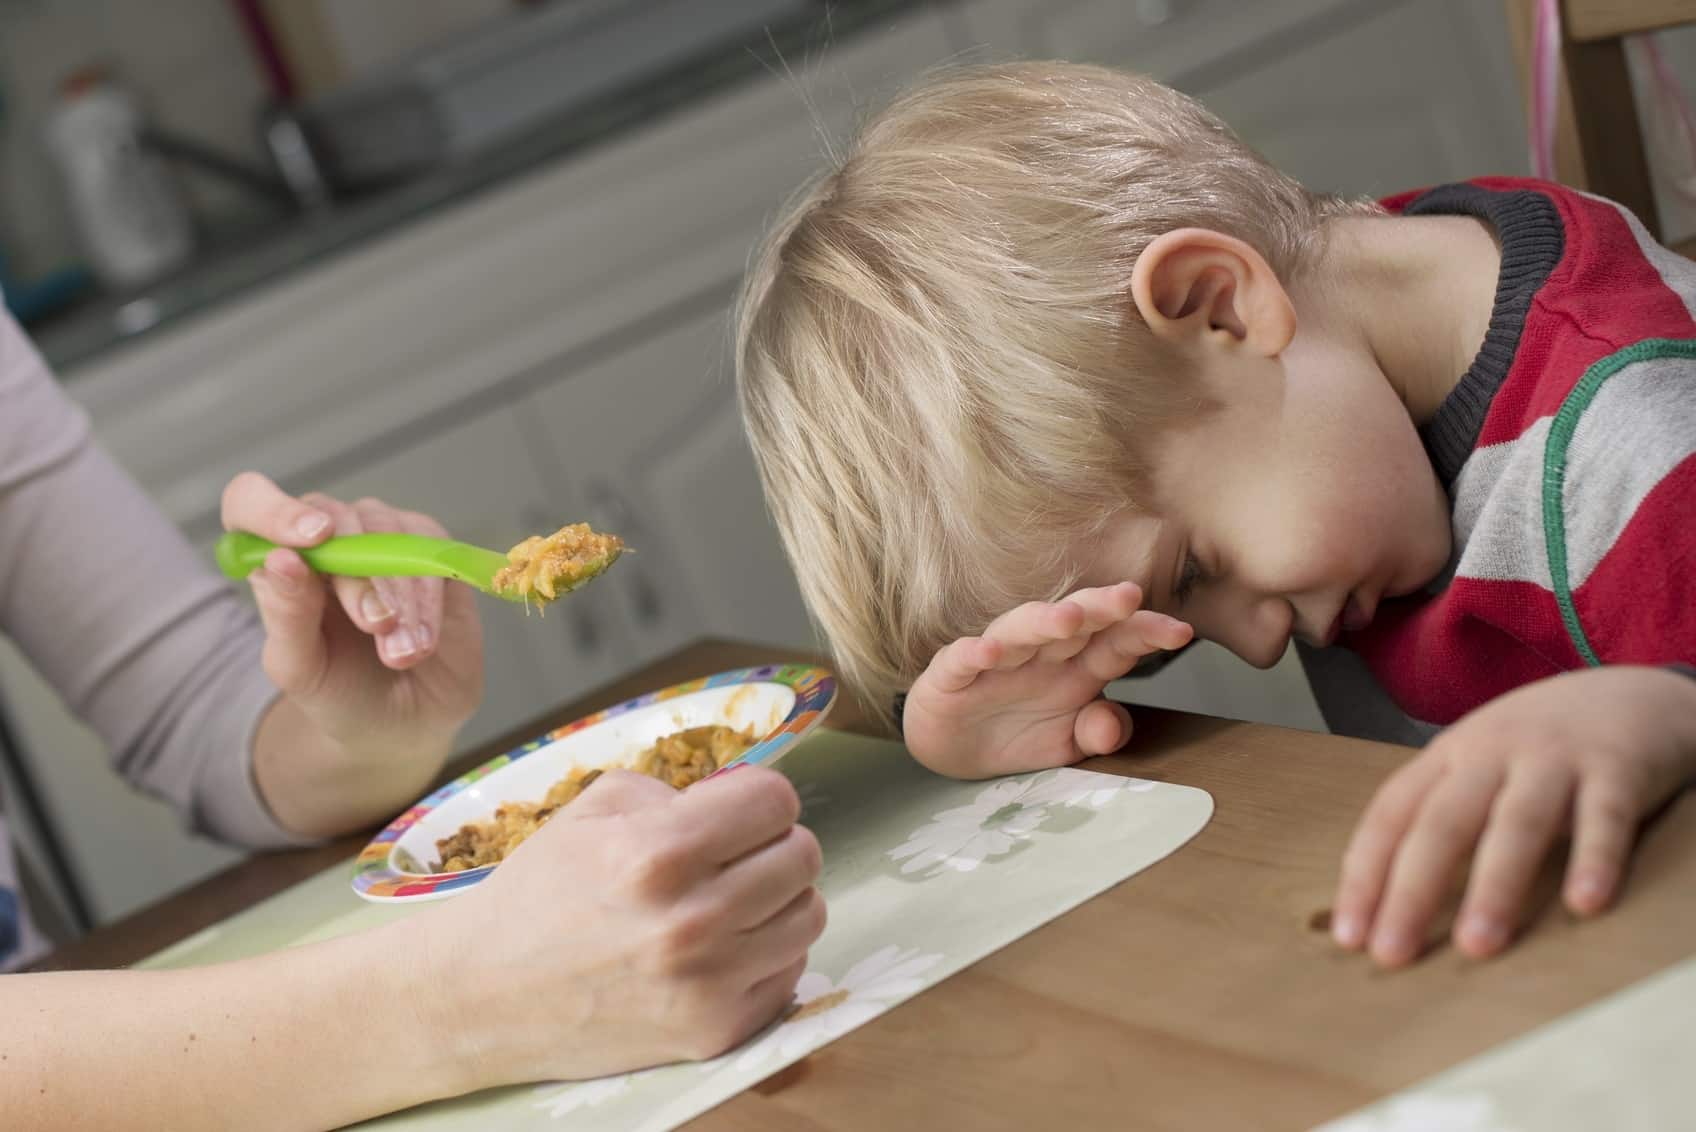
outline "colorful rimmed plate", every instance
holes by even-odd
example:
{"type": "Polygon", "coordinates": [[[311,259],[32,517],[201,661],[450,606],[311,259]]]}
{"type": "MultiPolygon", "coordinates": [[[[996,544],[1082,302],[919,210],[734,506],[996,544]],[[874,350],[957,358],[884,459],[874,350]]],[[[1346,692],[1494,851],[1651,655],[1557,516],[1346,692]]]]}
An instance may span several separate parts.
{"type": "Polygon", "coordinates": [[[821,721],[836,697],[836,679],[823,668],[787,664],[729,671],[652,692],[562,726],[480,766],[421,800],[389,824],[359,853],[352,885],[364,899],[387,903],[440,899],[477,883],[497,867],[492,865],[453,873],[431,873],[427,864],[438,860],[436,842],[451,835],[467,822],[486,819],[502,802],[540,800],[551,785],[575,768],[618,767],[665,735],[687,728],[715,723],[753,730],[761,738],[737,761],[770,765],[821,721]]]}

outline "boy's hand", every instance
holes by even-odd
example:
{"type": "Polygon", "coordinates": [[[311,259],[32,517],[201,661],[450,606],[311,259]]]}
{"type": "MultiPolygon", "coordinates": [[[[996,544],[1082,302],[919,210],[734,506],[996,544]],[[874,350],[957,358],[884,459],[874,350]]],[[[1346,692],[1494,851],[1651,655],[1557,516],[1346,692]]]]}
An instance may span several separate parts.
{"type": "Polygon", "coordinates": [[[1088,756],[1114,752],[1128,740],[1132,725],[1124,707],[1101,698],[1106,684],[1125,675],[1142,656],[1187,645],[1194,632],[1188,624],[1141,607],[1142,593],[1135,583],[1077,591],[1057,603],[1030,602],[997,618],[980,637],[960,638],[940,651],[910,690],[902,717],[908,747],[923,764],[940,773],[968,779],[1070,764],[1088,756]]]}
{"type": "Polygon", "coordinates": [[[1639,820],[1696,775],[1696,680],[1666,669],[1620,666],[1569,673],[1530,684],[1474,710],[1386,780],[1364,814],[1346,853],[1333,915],[1333,935],[1345,948],[1366,948],[1382,966],[1400,966],[1417,957],[1455,876],[1471,856],[1471,873],[1453,932],[1456,947],[1475,959],[1493,955],[1510,943],[1536,875],[1558,836],[1570,831],[1572,841],[1564,885],[1565,904],[1581,917],[1601,913],[1615,896],[1639,820]]]}

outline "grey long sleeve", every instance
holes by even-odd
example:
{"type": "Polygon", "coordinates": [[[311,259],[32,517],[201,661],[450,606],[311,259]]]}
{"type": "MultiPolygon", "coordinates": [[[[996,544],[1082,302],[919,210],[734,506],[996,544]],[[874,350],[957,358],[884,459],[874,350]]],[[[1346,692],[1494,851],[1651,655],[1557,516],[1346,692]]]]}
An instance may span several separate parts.
{"type": "Polygon", "coordinates": [[[94,728],[108,745],[115,768],[131,784],[170,803],[196,831],[245,846],[266,847],[305,843],[280,827],[259,796],[251,768],[257,722],[278,693],[260,669],[262,631],[254,614],[127,475],[95,444],[86,414],[66,396],[15,322],[0,307],[0,631],[11,637],[77,716],[94,728]]]}

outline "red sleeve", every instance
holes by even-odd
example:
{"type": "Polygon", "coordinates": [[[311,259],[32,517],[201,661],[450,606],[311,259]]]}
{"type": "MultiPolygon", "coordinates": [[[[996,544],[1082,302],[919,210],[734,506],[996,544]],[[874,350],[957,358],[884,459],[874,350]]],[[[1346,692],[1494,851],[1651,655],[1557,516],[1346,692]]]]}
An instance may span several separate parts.
{"type": "Polygon", "coordinates": [[[1696,664],[1696,456],[1689,456],[1676,466],[1645,495],[1603,558],[1572,595],[1574,611],[1596,657],[1605,663],[1696,664]]]}

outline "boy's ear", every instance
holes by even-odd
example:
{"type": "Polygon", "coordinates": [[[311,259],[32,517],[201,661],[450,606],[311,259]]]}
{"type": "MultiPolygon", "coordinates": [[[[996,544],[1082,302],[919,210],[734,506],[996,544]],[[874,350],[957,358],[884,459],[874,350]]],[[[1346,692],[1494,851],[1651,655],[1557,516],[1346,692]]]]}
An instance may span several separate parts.
{"type": "Polygon", "coordinates": [[[1296,330],[1296,313],[1285,289],[1263,257],[1243,240],[1203,228],[1182,228],[1161,235],[1140,254],[1132,272],[1131,292],[1138,314],[1158,338],[1182,349],[1243,347],[1263,357],[1275,357],[1287,347],[1296,330]]]}

